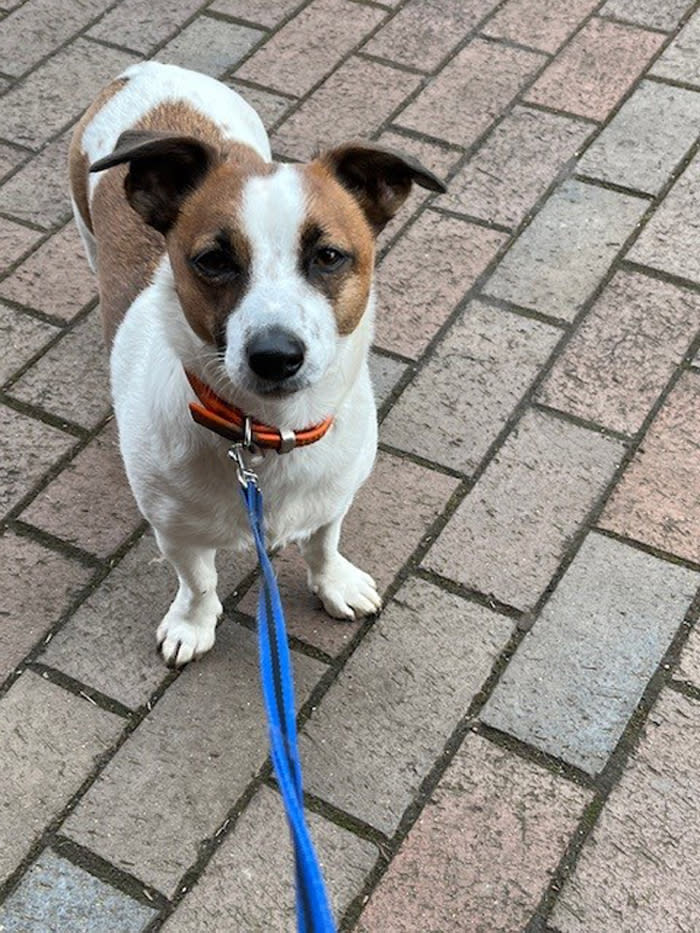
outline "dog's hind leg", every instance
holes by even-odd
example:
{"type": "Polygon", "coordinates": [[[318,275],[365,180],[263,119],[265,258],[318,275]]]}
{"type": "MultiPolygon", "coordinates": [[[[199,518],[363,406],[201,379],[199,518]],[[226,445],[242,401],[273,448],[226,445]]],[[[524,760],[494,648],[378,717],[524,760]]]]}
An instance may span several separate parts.
{"type": "Polygon", "coordinates": [[[171,666],[179,667],[201,656],[213,646],[217,621],[223,610],[216,591],[217,577],[215,566],[215,549],[198,546],[180,540],[156,530],[156,538],[161,551],[176,571],[179,582],[179,588],[175,599],[157,629],[157,638],[159,649],[165,661],[171,666]]]}
{"type": "Polygon", "coordinates": [[[352,619],[377,613],[381,608],[381,601],[374,579],[340,554],[338,548],[343,515],[313,533],[308,540],[300,544],[300,549],[308,567],[308,587],[320,598],[327,613],[335,618],[352,619]]]}

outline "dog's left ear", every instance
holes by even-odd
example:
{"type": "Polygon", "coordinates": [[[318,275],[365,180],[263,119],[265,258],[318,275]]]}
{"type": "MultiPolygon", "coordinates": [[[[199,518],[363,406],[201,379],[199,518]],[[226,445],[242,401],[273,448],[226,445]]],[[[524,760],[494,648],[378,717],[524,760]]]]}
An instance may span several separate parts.
{"type": "Polygon", "coordinates": [[[319,161],[331,170],[337,179],[358,201],[375,233],[379,233],[405,201],[410,192],[412,183],[435,192],[445,193],[446,185],[412,156],[396,152],[367,141],[349,142],[319,155],[319,161]]]}
{"type": "Polygon", "coordinates": [[[220,160],[213,147],[195,138],[156,131],[126,131],[118,138],[114,151],[91,165],[90,172],[97,172],[127,162],[130,167],[124,181],[126,197],[134,210],[151,226],[165,235],[175,222],[181,205],[187,195],[198,186],[210,169],[220,160]]]}

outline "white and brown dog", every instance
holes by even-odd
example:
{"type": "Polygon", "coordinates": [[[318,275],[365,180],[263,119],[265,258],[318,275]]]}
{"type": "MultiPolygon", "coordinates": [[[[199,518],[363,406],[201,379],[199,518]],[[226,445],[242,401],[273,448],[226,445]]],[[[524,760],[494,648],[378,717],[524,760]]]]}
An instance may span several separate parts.
{"type": "Polygon", "coordinates": [[[147,62],[133,66],[102,92],[76,128],[69,159],[75,219],[98,279],[106,336],[111,349],[112,389],[124,463],[137,504],[154,529],[160,549],[178,573],[179,589],[156,634],[165,661],[179,667],[213,647],[220,606],[214,557],[218,547],[251,543],[226,442],[191,419],[190,405],[199,394],[199,420],[225,434],[241,413],[255,418],[253,439],[282,453],[268,453],[256,467],[265,500],[268,541],[273,546],[297,541],[308,565],[309,584],[331,616],[350,619],[377,612],[381,603],[373,579],[339,554],[341,521],[374,462],[377,428],[366,357],[372,335],[374,238],[404,201],[413,183],[440,192],[444,185],[417,162],[367,143],[350,143],[323,153],[308,165],[273,164],[267,135],[257,114],[240,96],[211,78],[173,66],[147,62]]]}

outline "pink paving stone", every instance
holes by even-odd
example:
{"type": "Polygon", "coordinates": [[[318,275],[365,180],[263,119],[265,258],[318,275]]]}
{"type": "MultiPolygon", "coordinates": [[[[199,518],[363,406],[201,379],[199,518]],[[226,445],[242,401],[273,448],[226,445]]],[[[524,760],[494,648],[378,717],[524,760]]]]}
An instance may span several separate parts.
{"type": "Polygon", "coordinates": [[[382,64],[353,57],[346,62],[323,83],[298,110],[283,122],[272,138],[272,151],[297,159],[310,159],[320,150],[353,138],[370,136],[418,85],[419,77],[382,64]]]}
{"type": "Polygon", "coordinates": [[[567,117],[517,106],[496,128],[450,183],[447,194],[439,201],[440,206],[509,226],[517,225],[545,191],[564,164],[577,152],[591,132],[591,127],[567,117]]]}
{"type": "Polygon", "coordinates": [[[0,216],[0,261],[2,265],[0,272],[1,274],[12,265],[38,241],[42,234],[35,231],[5,218],[0,216]]]}
{"type": "Polygon", "coordinates": [[[56,328],[28,314],[14,309],[0,302],[0,382],[4,383],[46,343],[58,333],[56,328]]]}
{"type": "Polygon", "coordinates": [[[109,41],[145,54],[155,45],[165,40],[202,6],[202,0],[171,0],[166,4],[145,4],[140,0],[122,0],[89,31],[89,36],[109,41]]]}
{"type": "MultiPolygon", "coordinates": [[[[372,475],[358,495],[344,523],[341,544],[342,552],[374,577],[381,593],[387,588],[446,504],[458,484],[457,480],[393,456],[380,452],[372,475]],[[401,489],[401,497],[396,496],[396,489],[401,489]]],[[[338,654],[357,631],[359,624],[332,620],[321,610],[317,598],[310,594],[306,585],[305,564],[295,549],[289,548],[276,561],[290,634],[332,655],[338,654]]],[[[255,585],[242,601],[239,608],[255,617],[258,589],[255,585]]]]}
{"type": "Polygon", "coordinates": [[[270,27],[277,25],[279,21],[288,16],[302,5],[302,0],[267,0],[263,3],[258,0],[215,0],[208,9],[226,15],[270,27]]]}
{"type": "Polygon", "coordinates": [[[700,412],[700,375],[689,371],[682,376],[656,416],[632,462],[613,491],[599,524],[603,527],[700,564],[700,412]]]}
{"type": "Polygon", "coordinates": [[[47,824],[59,814],[94,768],[98,757],[108,749],[122,731],[123,720],[26,670],[2,699],[0,721],[0,759],[3,763],[0,785],[0,881],[7,877],[41,835],[47,824]]]}
{"type": "Polygon", "coordinates": [[[89,302],[96,298],[96,285],[94,276],[88,265],[79,235],[72,222],[49,239],[23,262],[0,286],[0,297],[4,297],[66,321],[71,319],[89,302]]]}
{"type": "Polygon", "coordinates": [[[447,64],[439,74],[394,121],[401,126],[464,146],[472,144],[502,112],[525,84],[545,62],[545,57],[537,53],[508,47],[478,38],[472,41],[447,64]]]}
{"type": "Polygon", "coordinates": [[[0,510],[5,511],[17,506],[20,501],[46,473],[56,460],[68,452],[76,443],[75,437],[65,434],[59,430],[18,412],[6,406],[1,407],[3,430],[0,434],[0,510]]]}
{"type": "Polygon", "coordinates": [[[543,385],[538,398],[551,406],[624,433],[636,433],[676,367],[680,364],[700,325],[700,295],[637,273],[621,271],[617,273],[587,314],[543,385]]]}
{"type": "Polygon", "coordinates": [[[698,628],[696,622],[696,626],[691,632],[685,647],[681,655],[677,669],[674,673],[674,677],[691,683],[700,689],[700,628],[698,628]]]}
{"type": "Polygon", "coordinates": [[[497,4],[498,0],[414,0],[407,4],[363,47],[362,51],[408,66],[428,71],[434,69],[452,50],[497,4]]]}
{"type": "Polygon", "coordinates": [[[700,775],[697,765],[700,755],[700,703],[666,689],[650,713],[640,743],[608,799],[580,855],[574,873],[565,884],[552,915],[553,926],[562,933],[647,933],[675,933],[700,929],[700,899],[695,881],[700,875],[700,775]]]}
{"type": "Polygon", "coordinates": [[[44,229],[48,229],[68,219],[71,214],[71,208],[66,179],[66,169],[71,130],[47,146],[0,187],[0,210],[19,219],[33,223],[44,229]]]}
{"type": "Polygon", "coordinates": [[[269,39],[238,71],[238,76],[283,92],[300,96],[306,93],[336,65],[338,59],[358,45],[364,36],[383,20],[386,14],[380,9],[341,0],[314,0],[269,39]]]}
{"type": "Polygon", "coordinates": [[[358,933],[481,933],[515,933],[525,928],[575,830],[591,793],[470,733],[456,755],[369,902],[359,921],[358,933]]]}
{"type": "Polygon", "coordinates": [[[33,646],[60,617],[81,587],[89,581],[92,571],[76,562],[48,549],[29,538],[7,531],[0,539],[0,683],[11,672],[33,646]]]}
{"type": "Polygon", "coordinates": [[[127,484],[119,453],[115,424],[111,421],[103,431],[86,446],[21,514],[21,519],[100,557],[105,557],[117,548],[138,526],[141,519],[127,484]]]}
{"type": "Polygon", "coordinates": [[[483,30],[486,35],[509,39],[548,52],[555,52],[562,43],[598,4],[598,0],[569,0],[563,5],[560,0],[509,0],[488,22],[483,30]]]}
{"type": "Polygon", "coordinates": [[[428,210],[397,241],[382,262],[378,271],[378,300],[376,343],[382,347],[409,357],[418,357],[454,309],[456,305],[492,261],[507,238],[505,234],[428,210]]]}
{"type": "Polygon", "coordinates": [[[628,88],[643,70],[648,62],[664,41],[665,36],[634,27],[600,19],[593,18],[573,39],[549,66],[526,95],[526,100],[580,115],[595,120],[604,120],[628,88]]]}

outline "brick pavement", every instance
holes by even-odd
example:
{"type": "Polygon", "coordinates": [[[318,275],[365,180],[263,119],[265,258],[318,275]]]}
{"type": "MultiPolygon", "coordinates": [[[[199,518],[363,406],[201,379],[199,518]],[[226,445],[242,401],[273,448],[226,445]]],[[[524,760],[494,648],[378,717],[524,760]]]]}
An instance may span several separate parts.
{"type": "Polygon", "coordinates": [[[416,192],[380,243],[380,307],[372,363],[382,424],[379,463],[346,524],[345,549],[373,570],[386,596],[380,620],[349,625],[324,619],[302,582],[295,552],[277,557],[295,659],[309,816],[342,930],[366,933],[617,933],[700,929],[697,736],[700,716],[700,278],[697,237],[700,202],[700,8],[689,0],[182,0],[162,5],[126,0],[0,0],[0,364],[2,419],[0,570],[0,929],[6,933],[284,932],[294,928],[287,834],[268,764],[251,633],[255,580],[251,559],[220,561],[226,615],[214,653],[181,673],[169,672],[155,656],[152,632],[172,593],[172,579],[131,501],[116,452],[95,288],[70,218],[64,162],[71,127],[98,86],[141,56],[182,63],[220,77],[259,107],[280,158],[305,158],[319,146],[359,133],[413,153],[451,181],[447,196],[416,192]]]}

